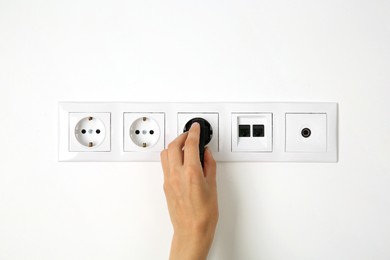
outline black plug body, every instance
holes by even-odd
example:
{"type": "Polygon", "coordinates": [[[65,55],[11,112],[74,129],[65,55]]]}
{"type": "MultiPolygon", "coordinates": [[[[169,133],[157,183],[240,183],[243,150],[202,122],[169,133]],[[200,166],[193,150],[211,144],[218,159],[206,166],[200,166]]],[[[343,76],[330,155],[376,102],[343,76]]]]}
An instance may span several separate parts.
{"type": "Polygon", "coordinates": [[[184,128],[183,132],[189,131],[189,130],[194,122],[198,122],[200,125],[200,130],[199,149],[199,154],[202,167],[204,166],[204,155],[205,147],[211,140],[213,133],[212,128],[209,122],[206,120],[202,118],[194,118],[189,121],[186,124],[184,128]]]}

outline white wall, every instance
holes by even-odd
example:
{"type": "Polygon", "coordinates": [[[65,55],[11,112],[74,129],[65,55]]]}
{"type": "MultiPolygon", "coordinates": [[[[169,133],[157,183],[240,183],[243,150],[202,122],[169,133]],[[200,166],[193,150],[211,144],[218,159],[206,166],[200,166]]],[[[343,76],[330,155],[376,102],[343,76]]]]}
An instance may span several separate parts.
{"type": "Polygon", "coordinates": [[[390,259],[390,117],[388,113],[390,109],[390,2],[385,0],[273,1],[237,0],[162,1],[42,0],[0,0],[0,9],[0,260],[31,259],[35,260],[88,259],[167,259],[172,232],[162,189],[162,174],[159,163],[57,163],[57,101],[334,101],[340,104],[340,162],[335,164],[273,163],[218,163],[220,219],[216,237],[209,259],[279,260],[324,259],[390,259]]]}

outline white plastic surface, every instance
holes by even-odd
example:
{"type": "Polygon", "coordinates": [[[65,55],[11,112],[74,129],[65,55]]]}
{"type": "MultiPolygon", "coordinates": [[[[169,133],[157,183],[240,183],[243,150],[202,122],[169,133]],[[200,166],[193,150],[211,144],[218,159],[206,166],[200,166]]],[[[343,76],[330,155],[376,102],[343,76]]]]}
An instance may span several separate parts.
{"type": "MultiPolygon", "coordinates": [[[[159,152],[180,134],[186,122],[193,117],[204,116],[212,125],[214,131],[213,138],[209,145],[212,147],[214,158],[218,161],[300,162],[337,162],[338,158],[337,141],[337,118],[338,114],[337,103],[284,103],[280,102],[274,103],[126,103],[120,102],[114,103],[93,102],[89,103],[61,102],[59,106],[59,161],[160,161],[160,156],[159,152]],[[68,148],[70,132],[72,128],[68,126],[75,123],[70,121],[69,113],[83,112],[87,115],[104,112],[111,114],[111,150],[107,152],[70,152],[68,148]],[[251,114],[253,113],[265,113],[272,114],[272,151],[257,152],[232,152],[232,114],[251,114]],[[291,132],[286,133],[286,114],[326,114],[326,150],[321,149],[321,143],[307,143],[308,150],[297,152],[286,152],[286,137],[294,136],[296,130],[292,125],[291,132]],[[140,151],[129,151],[124,144],[129,142],[129,127],[136,118],[124,121],[124,113],[145,113],[146,110],[150,113],[163,113],[165,117],[164,129],[165,135],[159,139],[164,140],[164,145],[144,149],[140,147],[140,151]]],[[[314,129],[323,129],[323,120],[315,120],[307,117],[308,123],[313,130],[313,140],[317,140],[314,129]]],[[[294,122],[302,122],[306,118],[300,118],[294,122]]],[[[294,143],[292,150],[297,149],[294,143]]]]}

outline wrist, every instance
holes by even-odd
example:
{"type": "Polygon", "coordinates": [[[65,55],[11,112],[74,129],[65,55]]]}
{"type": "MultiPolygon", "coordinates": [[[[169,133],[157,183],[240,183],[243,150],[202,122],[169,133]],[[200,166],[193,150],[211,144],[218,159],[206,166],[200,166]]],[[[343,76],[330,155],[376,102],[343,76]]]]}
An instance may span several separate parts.
{"type": "Polygon", "coordinates": [[[214,237],[214,230],[212,231],[210,230],[205,232],[203,231],[183,232],[177,232],[175,231],[173,235],[173,239],[176,239],[177,241],[181,241],[184,245],[184,243],[193,244],[207,244],[212,242],[214,237]]]}
{"type": "Polygon", "coordinates": [[[214,231],[212,232],[203,232],[196,231],[192,232],[175,232],[172,239],[171,251],[170,260],[182,259],[189,260],[198,260],[202,259],[202,260],[206,259],[213,240],[214,235],[214,231]]]}

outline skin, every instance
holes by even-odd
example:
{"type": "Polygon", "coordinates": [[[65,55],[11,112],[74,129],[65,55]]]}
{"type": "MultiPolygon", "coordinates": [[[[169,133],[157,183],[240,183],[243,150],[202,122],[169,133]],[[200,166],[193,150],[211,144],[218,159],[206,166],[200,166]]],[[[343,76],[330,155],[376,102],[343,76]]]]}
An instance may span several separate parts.
{"type": "Polygon", "coordinates": [[[198,123],[194,123],[189,131],[180,135],[168,145],[168,149],[161,151],[161,161],[164,174],[164,190],[171,220],[174,230],[174,234],[172,239],[170,255],[170,260],[197,260],[206,259],[213,240],[219,216],[218,209],[216,177],[216,163],[209,149],[206,148],[204,158],[204,168],[202,169],[199,156],[199,145],[200,127],[198,123]]]}

